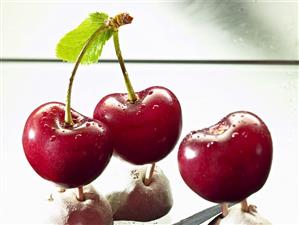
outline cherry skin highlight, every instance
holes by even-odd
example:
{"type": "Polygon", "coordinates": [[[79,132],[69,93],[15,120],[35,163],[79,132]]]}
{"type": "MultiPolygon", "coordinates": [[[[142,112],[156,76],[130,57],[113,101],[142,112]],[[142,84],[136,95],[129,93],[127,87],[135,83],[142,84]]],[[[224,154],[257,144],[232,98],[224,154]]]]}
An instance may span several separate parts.
{"type": "Polygon", "coordinates": [[[94,118],[105,123],[112,131],[114,139],[114,147],[115,153],[128,162],[139,165],[156,162],[162,159],[168,155],[174,147],[180,135],[182,126],[182,116],[180,104],[175,95],[169,90],[163,87],[155,86],[136,93],[137,99],[134,103],[128,101],[128,95],[119,93],[111,94],[101,99],[95,108],[94,113],[94,118]]]}
{"type": "Polygon", "coordinates": [[[27,159],[32,167],[40,176],[65,188],[72,188],[85,185],[91,182],[101,174],[107,165],[111,157],[113,145],[111,133],[106,125],[101,122],[86,117],[71,109],[74,125],[66,125],[64,121],[65,105],[57,102],[50,102],[40,106],[31,113],[25,125],[22,139],[24,151],[27,159]]]}
{"type": "Polygon", "coordinates": [[[192,132],[185,137],[180,145],[178,155],[179,170],[184,181],[192,190],[205,199],[210,201],[219,203],[226,202],[238,202],[243,200],[260,189],[265,183],[268,177],[270,171],[272,160],[272,141],[270,133],[264,122],[257,116],[252,113],[244,111],[240,111],[229,114],[218,123],[211,127],[205,129],[192,132]]]}

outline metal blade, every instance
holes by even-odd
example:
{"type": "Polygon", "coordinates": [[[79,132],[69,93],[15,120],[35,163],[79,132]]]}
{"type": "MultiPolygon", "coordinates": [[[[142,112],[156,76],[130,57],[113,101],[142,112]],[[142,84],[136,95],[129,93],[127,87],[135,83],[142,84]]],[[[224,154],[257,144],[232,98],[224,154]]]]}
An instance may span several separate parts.
{"type": "MultiPolygon", "coordinates": [[[[203,223],[213,217],[221,213],[221,208],[220,204],[219,204],[203,210],[185,219],[184,219],[177,223],[173,224],[174,225],[198,225],[203,223]]],[[[229,204],[229,208],[230,207],[235,204],[229,204]]]]}

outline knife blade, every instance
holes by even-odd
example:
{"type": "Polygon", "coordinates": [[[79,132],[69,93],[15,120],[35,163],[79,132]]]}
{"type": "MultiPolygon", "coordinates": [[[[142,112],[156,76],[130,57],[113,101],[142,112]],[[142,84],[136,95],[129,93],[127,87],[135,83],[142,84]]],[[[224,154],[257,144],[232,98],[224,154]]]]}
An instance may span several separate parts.
{"type": "MultiPolygon", "coordinates": [[[[203,210],[189,217],[184,219],[177,223],[173,224],[174,225],[198,225],[203,223],[213,217],[221,213],[221,208],[220,204],[213,206],[203,210]]],[[[229,204],[229,208],[230,207],[235,204],[231,203],[233,204],[229,204]]]]}

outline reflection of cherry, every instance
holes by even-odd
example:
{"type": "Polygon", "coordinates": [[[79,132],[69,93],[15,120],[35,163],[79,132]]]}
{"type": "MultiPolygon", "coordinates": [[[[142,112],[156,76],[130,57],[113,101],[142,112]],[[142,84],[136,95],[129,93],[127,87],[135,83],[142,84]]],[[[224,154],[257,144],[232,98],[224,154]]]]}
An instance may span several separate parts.
{"type": "Polygon", "coordinates": [[[225,202],[238,202],[244,200],[250,195],[259,190],[265,183],[270,171],[272,159],[272,142],[270,132],[262,120],[252,113],[239,111],[228,115],[215,125],[209,128],[192,132],[184,138],[179,148],[178,159],[180,172],[187,185],[194,191],[202,197],[210,201],[222,203],[225,202]]]}
{"type": "Polygon", "coordinates": [[[77,201],[74,189],[69,189],[62,192],[55,192],[51,194],[45,206],[46,206],[48,210],[46,215],[44,215],[45,219],[43,220],[44,224],[78,225],[79,224],[86,225],[84,224],[101,225],[112,225],[113,223],[111,207],[109,203],[106,198],[97,192],[91,185],[86,185],[88,186],[84,186],[84,191],[85,201],[77,201]]]}
{"type": "Polygon", "coordinates": [[[42,177],[46,179],[54,182],[64,187],[69,188],[76,187],[88,184],[100,175],[108,163],[112,153],[112,148],[111,133],[103,123],[83,116],[75,111],[71,110],[71,114],[73,119],[73,125],[67,125],[64,120],[65,106],[61,103],[52,102],[42,105],[32,112],[26,123],[23,134],[23,145],[26,156],[33,169],[42,177]]]}
{"type": "Polygon", "coordinates": [[[135,164],[143,164],[156,162],[166,157],[174,147],[179,137],[182,124],[181,108],[179,102],[173,93],[169,90],[163,87],[150,87],[140,92],[136,93],[137,99],[134,103],[130,102],[126,94],[112,94],[105,97],[99,102],[94,111],[94,118],[103,122],[109,126],[114,136],[115,152],[124,159],[135,164]]]}
{"type": "Polygon", "coordinates": [[[161,169],[155,166],[151,180],[151,184],[145,186],[144,179],[146,171],[146,167],[141,167],[131,170],[130,176],[130,180],[128,185],[123,191],[117,192],[113,192],[107,196],[108,201],[109,201],[112,208],[114,220],[120,220],[141,221],[143,222],[155,220],[164,216],[169,212],[173,205],[173,201],[169,182],[167,178],[164,174],[161,169]]]}

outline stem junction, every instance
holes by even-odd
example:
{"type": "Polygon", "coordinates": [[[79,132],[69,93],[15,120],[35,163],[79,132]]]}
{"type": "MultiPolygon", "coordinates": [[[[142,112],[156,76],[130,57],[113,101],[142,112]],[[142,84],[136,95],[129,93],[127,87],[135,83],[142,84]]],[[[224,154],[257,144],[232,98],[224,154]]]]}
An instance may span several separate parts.
{"type": "Polygon", "coordinates": [[[154,171],[155,167],[155,163],[152,163],[150,166],[149,164],[146,170],[146,173],[144,179],[144,183],[147,187],[151,182],[154,171]]]}
{"type": "Polygon", "coordinates": [[[127,72],[120,48],[119,39],[118,30],[114,30],[113,34],[113,38],[115,50],[120,66],[122,71],[125,82],[126,87],[128,92],[128,100],[133,103],[137,100],[137,97],[129,79],[128,72],[127,72]]]}
{"type": "Polygon", "coordinates": [[[257,207],[254,205],[249,205],[247,201],[247,199],[244,199],[241,203],[241,209],[243,212],[252,213],[256,213],[257,211],[257,207]]]}
{"type": "Polygon", "coordinates": [[[83,188],[83,186],[79,186],[81,187],[78,187],[78,193],[77,200],[80,201],[84,201],[85,199],[83,188]]]}
{"type": "Polygon", "coordinates": [[[222,216],[225,217],[228,215],[228,203],[223,203],[222,202],[221,207],[222,216]]]}

